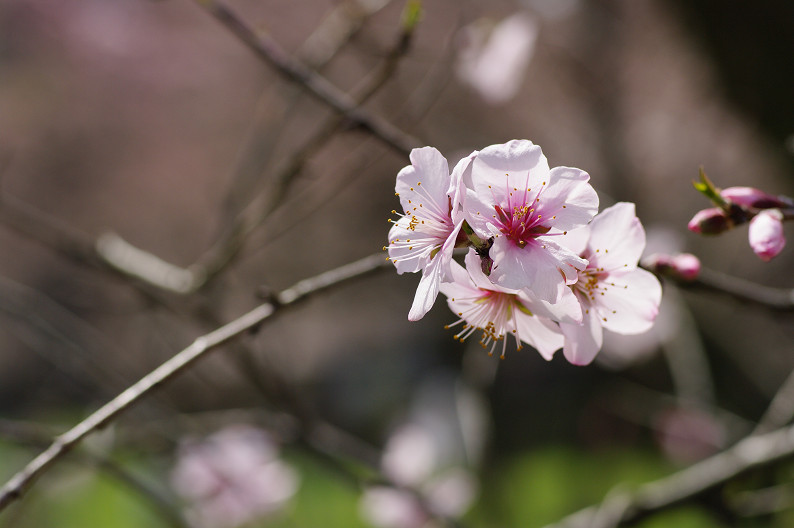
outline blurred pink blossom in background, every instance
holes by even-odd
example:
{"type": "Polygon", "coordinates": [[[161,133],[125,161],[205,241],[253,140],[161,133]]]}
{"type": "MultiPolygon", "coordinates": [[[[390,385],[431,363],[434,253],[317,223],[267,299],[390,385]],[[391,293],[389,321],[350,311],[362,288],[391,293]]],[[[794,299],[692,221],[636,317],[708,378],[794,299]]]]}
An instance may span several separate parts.
{"type": "Polygon", "coordinates": [[[458,56],[457,75],[462,81],[470,86],[489,104],[496,105],[508,102],[517,94],[523,82],[526,71],[534,51],[539,29],[538,24],[532,16],[525,12],[518,12],[495,24],[486,19],[480,19],[463,29],[463,44],[458,56]]]}
{"type": "Polygon", "coordinates": [[[242,525],[265,515],[274,513],[284,507],[297,490],[299,481],[298,476],[290,466],[278,459],[277,447],[266,432],[246,425],[236,425],[225,428],[202,441],[189,441],[180,446],[176,465],[172,473],[172,486],[188,503],[188,517],[199,526],[209,528],[232,528],[242,525]]]}

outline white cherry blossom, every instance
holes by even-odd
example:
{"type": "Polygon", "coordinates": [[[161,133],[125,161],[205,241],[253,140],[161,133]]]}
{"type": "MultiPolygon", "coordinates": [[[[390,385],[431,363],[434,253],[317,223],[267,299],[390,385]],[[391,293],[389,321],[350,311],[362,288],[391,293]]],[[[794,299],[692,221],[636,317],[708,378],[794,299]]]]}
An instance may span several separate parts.
{"type": "Polygon", "coordinates": [[[408,318],[413,321],[421,319],[433,306],[439,290],[439,283],[448,273],[453,250],[462,224],[457,205],[460,197],[460,177],[451,177],[446,159],[434,147],[423,147],[412,151],[410,155],[411,164],[399,171],[395,188],[405,214],[393,225],[389,233],[388,253],[399,274],[422,271],[422,276],[408,318]]]}
{"type": "Polygon", "coordinates": [[[603,211],[586,227],[571,233],[566,238],[566,242],[573,249],[579,247],[581,256],[588,261],[587,267],[579,272],[579,280],[571,286],[583,309],[583,321],[581,325],[561,323],[560,327],[565,337],[564,355],[571,363],[582,365],[590,363],[599,351],[603,341],[603,329],[622,334],[639,334],[650,329],[658,312],[661,296],[661,286],[655,275],[638,267],[638,262],[645,246],[645,232],[635,213],[634,203],[620,202],[603,211]]]}
{"type": "MultiPolygon", "coordinates": [[[[522,342],[533,346],[545,359],[550,360],[555,351],[563,346],[563,337],[557,324],[550,319],[554,315],[544,304],[520,290],[509,290],[492,284],[481,269],[480,258],[474,250],[470,250],[466,257],[466,269],[453,261],[451,271],[453,282],[441,284],[440,290],[447,298],[449,308],[461,318],[446,327],[450,328],[462,325],[460,332],[453,337],[462,342],[479,330],[483,333],[480,342],[492,354],[501,342],[501,358],[506,353],[506,335],[513,335],[518,349],[522,349],[522,342]]],[[[572,324],[581,313],[576,299],[562,297],[573,302],[558,304],[557,309],[568,314],[564,318],[572,324]]]]}
{"type": "Polygon", "coordinates": [[[499,287],[517,290],[521,289],[549,303],[557,303],[563,284],[573,284],[578,278],[577,271],[586,269],[587,261],[554,240],[567,231],[586,225],[598,210],[598,197],[591,185],[587,173],[576,168],[560,167],[549,169],[548,163],[540,148],[527,140],[513,140],[504,144],[492,145],[472,155],[461,176],[467,188],[463,212],[467,222],[478,236],[486,240],[493,238],[493,244],[488,253],[494,264],[488,279],[499,287]]]}

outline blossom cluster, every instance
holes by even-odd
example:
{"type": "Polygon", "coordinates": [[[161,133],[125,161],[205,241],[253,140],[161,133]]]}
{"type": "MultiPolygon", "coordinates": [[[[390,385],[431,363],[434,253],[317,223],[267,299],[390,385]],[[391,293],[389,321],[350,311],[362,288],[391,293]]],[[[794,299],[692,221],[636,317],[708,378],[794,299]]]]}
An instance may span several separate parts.
{"type": "Polygon", "coordinates": [[[514,140],[475,151],[459,161],[450,172],[447,160],[432,146],[412,150],[411,163],[397,174],[396,192],[404,212],[391,226],[386,247],[398,273],[421,272],[420,282],[408,318],[418,321],[431,309],[440,291],[446,296],[449,307],[460,319],[448,326],[461,328],[454,338],[462,341],[479,331],[482,345],[492,353],[499,347],[504,358],[507,334],[512,334],[519,350],[524,342],[534,347],[547,360],[560,348],[572,364],[589,364],[601,348],[604,329],[624,334],[642,333],[650,328],[658,311],[662,288],[655,276],[637,266],[645,244],[645,234],[632,203],[618,203],[597,215],[599,200],[586,172],[572,167],[550,167],[540,147],[527,140],[514,140]],[[452,258],[454,248],[468,248],[463,267],[452,258]]]}

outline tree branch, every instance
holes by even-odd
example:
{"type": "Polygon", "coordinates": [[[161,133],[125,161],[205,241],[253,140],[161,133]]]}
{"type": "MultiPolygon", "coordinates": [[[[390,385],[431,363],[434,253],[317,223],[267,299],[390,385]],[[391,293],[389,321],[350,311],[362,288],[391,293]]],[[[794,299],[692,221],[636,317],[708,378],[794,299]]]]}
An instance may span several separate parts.
{"type": "Polygon", "coordinates": [[[196,2],[230,31],[260,58],[285,77],[304,86],[307,91],[317,99],[341,114],[351,123],[362,128],[402,155],[407,156],[414,147],[420,146],[419,140],[400,130],[388,122],[358,106],[355,100],[332,84],[327,80],[291,57],[269,36],[256,31],[235,14],[229,7],[219,0],[196,0],[196,2]]]}
{"type": "Polygon", "coordinates": [[[324,290],[390,265],[383,255],[379,253],[299,282],[274,296],[272,301],[262,304],[235,320],[209,333],[199,337],[191,344],[135,383],[109,402],[68,431],[56,438],[50,446],[10,479],[0,490],[0,511],[23,494],[36,479],[92,432],[106,425],[154,389],[168,381],[214,349],[250,330],[254,329],[283,308],[324,290]]]}
{"type": "Polygon", "coordinates": [[[685,280],[669,272],[663,270],[650,268],[649,270],[677,283],[682,289],[722,293],[741,301],[763,306],[778,311],[794,311],[794,289],[782,288],[775,288],[762,285],[737,277],[730,276],[718,271],[702,268],[697,278],[693,280],[685,280]]]}
{"type": "Polygon", "coordinates": [[[722,452],[669,476],[639,487],[635,492],[617,493],[596,506],[588,507],[546,528],[609,528],[631,524],[653,513],[671,508],[694,499],[751,470],[777,462],[794,454],[794,425],[762,435],[751,435],[722,452]]]}

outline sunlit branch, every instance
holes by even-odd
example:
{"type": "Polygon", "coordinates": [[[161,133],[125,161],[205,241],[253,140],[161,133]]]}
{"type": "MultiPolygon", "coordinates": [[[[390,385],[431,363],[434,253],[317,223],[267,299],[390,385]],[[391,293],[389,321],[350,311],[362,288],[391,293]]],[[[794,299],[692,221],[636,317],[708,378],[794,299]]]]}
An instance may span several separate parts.
{"type": "Polygon", "coordinates": [[[391,265],[382,254],[378,253],[297,283],[293,286],[273,296],[272,301],[264,303],[229,323],[209,333],[196,338],[194,342],[152,371],[74,427],[58,437],[49,447],[9,480],[0,490],[0,510],[21,496],[35,480],[88,435],[105,426],[131,407],[154,389],[170,380],[201,358],[221,345],[238,337],[248,331],[253,330],[282,309],[319,292],[391,265]]]}
{"type": "Polygon", "coordinates": [[[640,486],[636,491],[615,493],[599,505],[589,507],[546,527],[548,528],[611,528],[633,523],[653,513],[674,507],[695,499],[745,473],[777,462],[794,455],[794,425],[770,433],[748,437],[726,450],[667,477],[640,486]]]}

